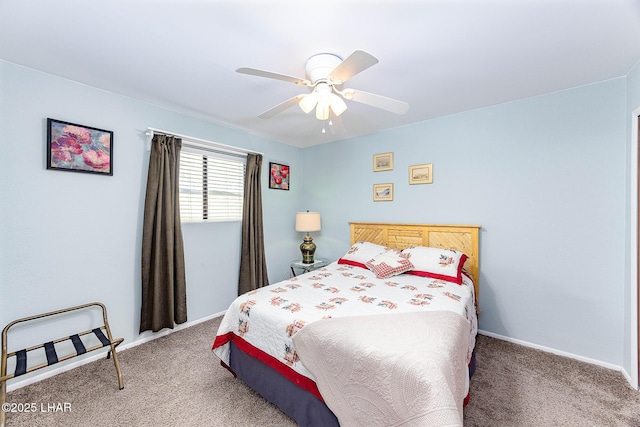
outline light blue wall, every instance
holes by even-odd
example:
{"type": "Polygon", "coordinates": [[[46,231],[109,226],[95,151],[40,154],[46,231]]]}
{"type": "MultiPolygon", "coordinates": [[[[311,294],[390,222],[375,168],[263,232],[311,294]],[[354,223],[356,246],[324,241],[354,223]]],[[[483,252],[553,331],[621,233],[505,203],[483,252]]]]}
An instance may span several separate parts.
{"type": "MultiPolygon", "coordinates": [[[[142,217],[149,154],[146,148],[145,129],[152,127],[258,151],[264,153],[263,190],[265,233],[269,277],[272,282],[279,280],[288,272],[288,261],[297,255],[297,247],[290,243],[298,239],[293,226],[295,211],[300,209],[302,188],[293,184],[291,192],[267,189],[268,161],[290,164],[295,180],[302,169],[302,150],[141,102],[8,63],[0,61],[0,230],[0,322],[2,326],[17,318],[97,300],[107,304],[112,330],[129,344],[138,338],[140,299],[140,253],[142,217]],[[112,177],[46,170],[46,121],[48,117],[114,131],[114,173],[112,177]]],[[[240,223],[213,223],[209,224],[185,224],[184,230],[187,276],[188,319],[192,321],[224,311],[237,294],[240,223]]],[[[49,339],[65,336],[56,331],[49,331],[49,339]]]]}
{"type": "MultiPolygon", "coordinates": [[[[626,188],[627,192],[627,212],[629,213],[626,224],[626,234],[625,247],[628,254],[630,255],[631,245],[636,243],[632,240],[631,225],[631,221],[636,221],[633,217],[631,205],[631,190],[630,185],[631,181],[638,178],[632,175],[630,168],[632,156],[632,146],[637,145],[637,141],[632,141],[632,127],[637,126],[637,110],[640,106],[640,63],[637,63],[628,75],[626,80],[627,86],[626,94],[627,96],[627,133],[628,137],[627,152],[628,159],[627,164],[627,184],[626,188]],[[635,118],[633,115],[634,111],[636,113],[635,118]]],[[[626,278],[624,316],[625,320],[624,331],[624,355],[623,366],[626,372],[632,372],[631,367],[634,362],[632,356],[637,350],[632,342],[631,337],[636,334],[635,329],[637,325],[633,315],[637,302],[631,295],[631,288],[637,286],[637,283],[631,281],[630,273],[631,263],[630,265],[631,258],[627,257],[626,273],[625,277],[626,278]]]]}
{"type": "Polygon", "coordinates": [[[623,329],[625,246],[625,196],[626,132],[625,78],[440,118],[343,142],[322,145],[304,149],[305,194],[309,206],[323,213],[323,228],[316,238],[319,254],[331,258],[339,257],[348,249],[348,221],[386,221],[412,223],[464,223],[482,225],[480,263],[480,326],[483,330],[617,365],[623,362],[623,329]],[[408,166],[422,163],[433,163],[433,185],[408,185],[408,166]],[[394,153],[394,171],[372,173],[372,155],[390,151],[394,153]],[[372,186],[376,183],[394,183],[394,202],[372,202],[372,186]]]}

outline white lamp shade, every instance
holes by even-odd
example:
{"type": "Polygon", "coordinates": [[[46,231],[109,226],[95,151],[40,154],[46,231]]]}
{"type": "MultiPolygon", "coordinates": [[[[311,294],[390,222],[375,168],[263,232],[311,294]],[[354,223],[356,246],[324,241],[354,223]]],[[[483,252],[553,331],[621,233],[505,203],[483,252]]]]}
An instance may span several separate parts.
{"type": "Polygon", "coordinates": [[[328,105],[324,105],[320,103],[319,102],[316,108],[316,118],[319,120],[327,120],[329,117],[329,110],[330,106],[328,105]]]}
{"type": "Polygon", "coordinates": [[[332,88],[328,84],[324,83],[319,83],[314,90],[318,94],[316,110],[316,118],[319,120],[327,120],[329,117],[331,102],[332,88]]]}
{"type": "Polygon", "coordinates": [[[306,232],[321,231],[321,218],[319,212],[296,212],[296,222],[295,227],[296,231],[301,232],[306,232]]]}
{"type": "Polygon", "coordinates": [[[302,110],[307,114],[314,109],[318,101],[318,95],[315,91],[308,94],[305,96],[299,101],[299,105],[302,110]]]}
{"type": "Polygon", "coordinates": [[[331,96],[331,109],[336,116],[340,116],[347,108],[347,106],[343,100],[338,96],[332,93],[331,96]]]}

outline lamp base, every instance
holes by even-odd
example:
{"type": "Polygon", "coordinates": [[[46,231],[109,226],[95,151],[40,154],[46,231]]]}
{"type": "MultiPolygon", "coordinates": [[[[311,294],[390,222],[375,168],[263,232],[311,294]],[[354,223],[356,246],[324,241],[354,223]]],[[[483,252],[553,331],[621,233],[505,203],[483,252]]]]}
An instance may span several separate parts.
{"type": "Polygon", "coordinates": [[[308,233],[304,239],[303,243],[300,246],[302,257],[302,264],[310,264],[314,263],[314,257],[316,246],[313,242],[311,237],[308,233]]]}

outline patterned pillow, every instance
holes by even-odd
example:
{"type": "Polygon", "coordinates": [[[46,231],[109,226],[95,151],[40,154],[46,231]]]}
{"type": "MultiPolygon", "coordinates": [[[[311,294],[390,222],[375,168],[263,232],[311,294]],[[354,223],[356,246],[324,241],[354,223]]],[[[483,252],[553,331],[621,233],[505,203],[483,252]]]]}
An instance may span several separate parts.
{"type": "Polygon", "coordinates": [[[462,269],[468,257],[463,253],[458,251],[429,247],[418,246],[405,249],[401,252],[414,264],[414,269],[406,273],[408,274],[445,280],[460,284],[462,283],[462,269]]]}
{"type": "Polygon", "coordinates": [[[406,272],[413,269],[414,265],[409,261],[405,255],[401,254],[400,250],[396,249],[389,249],[386,251],[378,255],[366,263],[366,266],[375,273],[377,278],[384,279],[406,272]]]}
{"type": "Polygon", "coordinates": [[[343,257],[338,260],[338,264],[346,264],[356,266],[367,269],[366,263],[378,255],[384,252],[388,249],[387,247],[368,242],[356,242],[343,257]]]}

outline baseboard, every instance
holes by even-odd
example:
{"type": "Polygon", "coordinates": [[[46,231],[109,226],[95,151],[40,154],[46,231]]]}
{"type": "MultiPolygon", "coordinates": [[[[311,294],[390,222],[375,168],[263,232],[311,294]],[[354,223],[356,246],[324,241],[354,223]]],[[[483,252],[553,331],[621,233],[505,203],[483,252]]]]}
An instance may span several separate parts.
{"type": "MultiPolygon", "coordinates": [[[[34,375],[19,381],[12,382],[13,379],[8,381],[7,386],[7,391],[12,391],[43,380],[78,367],[87,364],[105,357],[106,352],[82,358],[78,358],[78,360],[61,366],[56,368],[46,369],[40,374],[34,375]]],[[[146,332],[142,334],[135,341],[118,346],[118,354],[122,351],[148,342],[196,325],[223,315],[225,311],[213,314],[200,319],[175,326],[173,329],[166,329],[156,333],[146,332]]]]}
{"type": "Polygon", "coordinates": [[[133,342],[121,345],[118,348],[119,351],[128,349],[162,337],[170,334],[196,325],[212,319],[225,314],[225,311],[213,314],[197,320],[178,325],[177,325],[172,329],[165,329],[161,331],[157,332],[146,332],[140,335],[140,337],[133,342]]]}
{"type": "Polygon", "coordinates": [[[529,342],[505,336],[482,330],[478,330],[479,334],[509,342],[538,350],[557,355],[569,358],[610,369],[621,372],[631,387],[635,389],[629,373],[620,366],[606,362],[555,349],[529,342]]]}

